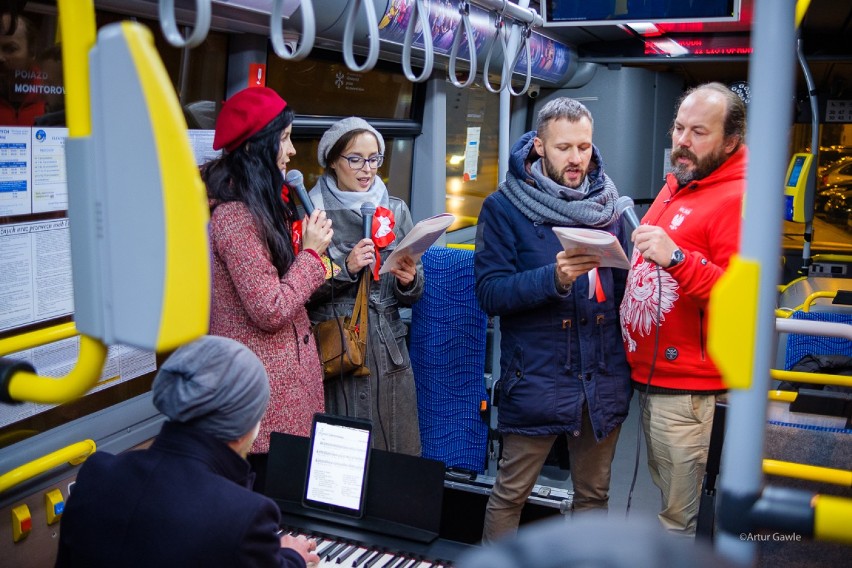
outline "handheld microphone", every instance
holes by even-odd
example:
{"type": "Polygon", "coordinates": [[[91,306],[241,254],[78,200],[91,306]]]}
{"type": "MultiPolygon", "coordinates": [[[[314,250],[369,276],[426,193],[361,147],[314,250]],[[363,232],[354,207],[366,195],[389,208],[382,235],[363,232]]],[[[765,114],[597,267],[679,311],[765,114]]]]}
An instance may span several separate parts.
{"type": "Polygon", "coordinates": [[[628,196],[620,196],[615,204],[616,211],[620,217],[624,219],[632,231],[636,229],[641,225],[634,209],[634,201],[628,196]]]}
{"type": "Polygon", "coordinates": [[[295,190],[302,205],[307,215],[310,216],[315,208],[304,185],[303,176],[301,172],[297,170],[289,170],[286,175],[284,181],[291,189],[295,190]]]}
{"type": "Polygon", "coordinates": [[[372,226],[373,216],[376,210],[376,206],[369,202],[365,202],[361,205],[362,223],[362,232],[363,238],[372,238],[372,226]]]}

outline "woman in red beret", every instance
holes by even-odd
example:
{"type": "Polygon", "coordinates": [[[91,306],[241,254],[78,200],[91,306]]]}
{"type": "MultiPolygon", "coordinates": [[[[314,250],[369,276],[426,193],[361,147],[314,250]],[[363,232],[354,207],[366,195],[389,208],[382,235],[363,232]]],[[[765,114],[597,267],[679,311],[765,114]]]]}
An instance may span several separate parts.
{"type": "Polygon", "coordinates": [[[252,452],[267,453],[272,431],[308,436],[313,414],[324,411],[322,372],[305,305],[312,294],[325,280],[325,267],[320,257],[326,250],[332,238],[331,222],[319,208],[309,217],[299,221],[293,202],[282,189],[287,163],[296,152],[290,138],[294,113],[274,90],[265,87],[244,89],[225,102],[217,119],[213,147],[224,155],[202,166],[202,177],[207,186],[211,215],[209,228],[213,263],[213,299],[211,313],[210,333],[235,339],[250,348],[263,362],[270,380],[271,398],[252,452]]]}

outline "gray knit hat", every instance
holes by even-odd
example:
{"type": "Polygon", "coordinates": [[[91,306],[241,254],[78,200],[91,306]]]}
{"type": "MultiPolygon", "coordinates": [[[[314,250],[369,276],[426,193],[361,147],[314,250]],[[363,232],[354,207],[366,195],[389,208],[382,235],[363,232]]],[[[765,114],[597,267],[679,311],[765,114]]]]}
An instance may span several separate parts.
{"type": "Polygon", "coordinates": [[[327,163],[327,154],[342,136],[348,132],[354,130],[366,130],[374,134],[378,141],[380,155],[385,153],[385,144],[382,135],[365,120],[358,117],[349,117],[338,121],[331,126],[322,136],[318,146],[318,159],[320,166],[326,167],[327,163]]]}
{"type": "Polygon", "coordinates": [[[157,375],[152,386],[153,400],[155,407],[173,421],[189,424],[225,442],[236,440],[253,429],[265,412],[270,395],[269,381],[264,366],[254,353],[239,342],[223,337],[205,336],[179,348],[165,361],[157,375]]]}

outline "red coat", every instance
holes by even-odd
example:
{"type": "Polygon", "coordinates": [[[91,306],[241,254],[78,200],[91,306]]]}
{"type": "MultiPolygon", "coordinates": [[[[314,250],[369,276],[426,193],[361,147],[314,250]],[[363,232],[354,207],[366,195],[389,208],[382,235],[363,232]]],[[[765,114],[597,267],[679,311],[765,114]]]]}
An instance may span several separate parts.
{"type": "Polygon", "coordinates": [[[210,222],[210,235],[213,263],[213,299],[211,313],[210,334],[232,338],[249,347],[263,362],[270,379],[271,395],[268,409],[262,420],[260,432],[251,452],[267,452],[271,431],[308,436],[313,414],[324,411],[322,371],[305,305],[312,294],[324,281],[325,271],[322,263],[313,252],[301,251],[283,278],[279,279],[265,243],[261,238],[248,209],[242,202],[226,202],[215,207],[210,222]]]}
{"type": "Polygon", "coordinates": [[[633,381],[644,385],[647,381],[653,359],[658,309],[661,315],[659,326],[659,341],[651,385],[666,388],[693,391],[721,390],[725,388],[718,370],[707,353],[707,306],[711,290],[727,267],[731,256],[739,247],[742,218],[742,204],[745,187],[747,149],[743,146],[711,174],[678,190],[677,182],[672,174],[668,174],[667,181],[641,223],[662,227],[684,253],[685,261],[670,269],[661,269],[658,277],[655,264],[646,261],[634,251],[627,287],[620,310],[623,338],[633,381]]]}

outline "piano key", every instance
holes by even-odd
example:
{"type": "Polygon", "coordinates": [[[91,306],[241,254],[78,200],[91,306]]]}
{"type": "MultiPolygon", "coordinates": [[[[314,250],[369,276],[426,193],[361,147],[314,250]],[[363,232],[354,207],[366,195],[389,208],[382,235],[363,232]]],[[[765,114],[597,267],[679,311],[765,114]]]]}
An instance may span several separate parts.
{"type": "Polygon", "coordinates": [[[371,549],[367,549],[366,551],[354,560],[352,564],[353,568],[357,568],[358,566],[366,561],[374,555],[377,551],[371,549]]]}
{"type": "Polygon", "coordinates": [[[330,540],[321,545],[318,544],[318,548],[316,550],[317,555],[322,559],[328,552],[330,550],[339,544],[336,541],[330,540]]]}
{"type": "Polygon", "coordinates": [[[386,553],[382,551],[378,551],[377,550],[378,554],[370,559],[364,564],[364,568],[370,568],[375,565],[383,566],[395,556],[389,553],[386,553]]]}
{"type": "Polygon", "coordinates": [[[332,552],[328,554],[327,559],[329,561],[336,559],[339,555],[350,548],[356,545],[346,542],[342,542],[340,547],[332,552]]]}
{"type": "Polygon", "coordinates": [[[345,551],[340,555],[336,559],[336,563],[340,564],[342,563],[351,556],[357,551],[363,549],[355,544],[352,544],[349,549],[345,551]]]}

